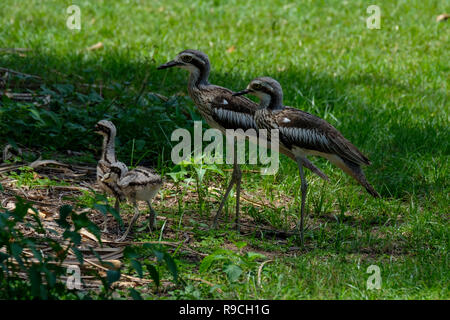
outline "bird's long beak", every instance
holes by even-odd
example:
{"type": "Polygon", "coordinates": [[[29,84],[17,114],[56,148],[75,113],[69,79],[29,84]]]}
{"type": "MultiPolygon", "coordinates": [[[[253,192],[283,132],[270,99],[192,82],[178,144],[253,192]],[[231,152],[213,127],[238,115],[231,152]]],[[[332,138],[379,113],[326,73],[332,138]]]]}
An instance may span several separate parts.
{"type": "Polygon", "coordinates": [[[176,61],[172,60],[173,61],[170,61],[157,67],[158,70],[160,70],[173,67],[182,64],[176,61]]]}
{"type": "Polygon", "coordinates": [[[250,90],[248,89],[247,89],[237,92],[235,92],[231,95],[234,96],[238,96],[246,94],[250,92],[250,90]]]}

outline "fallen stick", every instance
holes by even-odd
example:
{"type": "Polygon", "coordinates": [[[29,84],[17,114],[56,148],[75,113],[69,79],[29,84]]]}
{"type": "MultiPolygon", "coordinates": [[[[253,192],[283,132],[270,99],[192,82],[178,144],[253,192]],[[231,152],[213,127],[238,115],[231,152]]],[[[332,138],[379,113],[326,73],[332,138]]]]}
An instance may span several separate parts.
{"type": "Polygon", "coordinates": [[[38,76],[24,73],[10,69],[6,68],[0,67],[0,71],[1,71],[18,75],[29,77],[42,80],[42,78],[38,76]]]}
{"type": "Polygon", "coordinates": [[[182,248],[186,249],[191,252],[197,255],[202,256],[207,256],[207,254],[205,254],[198,252],[184,244],[184,242],[177,242],[161,241],[157,241],[137,242],[122,242],[106,241],[107,243],[119,245],[134,245],[153,244],[159,244],[171,246],[177,248],[181,244],[182,244],[182,248]]]}

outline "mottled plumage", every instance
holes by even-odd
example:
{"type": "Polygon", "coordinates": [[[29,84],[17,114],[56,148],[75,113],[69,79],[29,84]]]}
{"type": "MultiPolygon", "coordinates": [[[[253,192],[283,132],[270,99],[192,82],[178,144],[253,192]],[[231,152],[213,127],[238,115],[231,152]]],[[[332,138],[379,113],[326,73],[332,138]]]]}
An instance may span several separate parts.
{"type": "MultiPolygon", "coordinates": [[[[226,129],[241,129],[245,131],[249,129],[257,129],[256,125],[254,121],[254,115],[257,109],[257,104],[247,98],[238,96],[236,97],[232,95],[232,91],[226,88],[210,84],[208,80],[210,69],[210,64],[208,56],[202,52],[195,50],[184,50],[177,55],[174,60],[170,61],[157,68],[162,69],[173,67],[177,67],[187,69],[190,73],[188,84],[188,91],[189,95],[194,102],[205,121],[212,127],[221,130],[224,134],[226,129]]],[[[239,190],[241,175],[239,166],[235,163],[231,182],[226,191],[225,195],[214,220],[215,226],[224,203],[233,184],[236,183],[239,190]]],[[[306,159],[303,165],[324,179],[329,178],[310,162],[306,159]]],[[[294,159],[294,155],[286,148],[280,148],[280,152],[294,159]]],[[[237,191],[236,215],[238,216],[239,196],[237,191]]]]}
{"type": "Polygon", "coordinates": [[[295,146],[301,147],[305,152],[313,154],[316,152],[327,154],[336,154],[342,158],[358,164],[370,165],[370,161],[350,142],[336,129],[326,121],[318,117],[303,111],[289,107],[285,107],[281,110],[271,111],[267,109],[263,109],[257,112],[255,119],[259,128],[264,128],[268,129],[277,128],[280,132],[280,139],[284,146],[291,149],[295,146]]]}
{"type": "MultiPolygon", "coordinates": [[[[117,161],[115,151],[115,144],[116,128],[112,122],[107,120],[100,120],[95,126],[94,131],[103,136],[102,151],[100,160],[98,162],[96,170],[97,182],[101,190],[110,195],[115,197],[115,209],[119,214],[120,208],[120,201],[125,201],[125,196],[118,186],[115,183],[103,181],[103,177],[110,169],[111,165],[117,161]]],[[[103,231],[106,232],[107,230],[108,219],[105,217],[104,227],[103,231]]]]}
{"type": "Polygon", "coordinates": [[[162,179],[154,170],[143,167],[137,167],[130,171],[125,164],[121,162],[114,162],[111,166],[109,171],[103,176],[103,182],[115,183],[128,200],[132,202],[135,208],[135,214],[132,219],[127,230],[124,234],[118,241],[123,241],[140,215],[137,205],[137,201],[146,201],[150,210],[150,229],[152,229],[156,221],[156,214],[151,206],[151,201],[158,192],[162,185],[162,179]]]}
{"type": "Polygon", "coordinates": [[[360,166],[370,164],[369,160],[335,128],[323,119],[303,111],[283,105],[283,93],[280,84],[274,79],[267,77],[253,79],[244,91],[233,94],[237,96],[248,93],[260,97],[260,105],[254,115],[255,123],[259,129],[267,129],[270,133],[271,129],[278,129],[280,141],[283,149],[289,150],[294,156],[298,163],[302,184],[302,215],[300,225],[302,240],[303,238],[303,222],[304,204],[307,187],[303,174],[302,167],[308,155],[318,155],[326,158],[357,180],[374,197],[380,196],[368,182],[360,166]]]}

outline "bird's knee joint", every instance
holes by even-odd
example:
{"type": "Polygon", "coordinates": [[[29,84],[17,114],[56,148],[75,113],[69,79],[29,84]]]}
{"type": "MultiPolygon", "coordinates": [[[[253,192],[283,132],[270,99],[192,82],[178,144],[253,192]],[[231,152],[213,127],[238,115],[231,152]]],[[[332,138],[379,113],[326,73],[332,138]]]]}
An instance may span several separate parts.
{"type": "Polygon", "coordinates": [[[302,192],[306,192],[308,185],[306,182],[304,183],[302,183],[301,186],[301,190],[302,192]]]}
{"type": "Polygon", "coordinates": [[[233,172],[233,177],[236,179],[240,179],[242,177],[242,173],[240,169],[236,170],[233,172]]]}

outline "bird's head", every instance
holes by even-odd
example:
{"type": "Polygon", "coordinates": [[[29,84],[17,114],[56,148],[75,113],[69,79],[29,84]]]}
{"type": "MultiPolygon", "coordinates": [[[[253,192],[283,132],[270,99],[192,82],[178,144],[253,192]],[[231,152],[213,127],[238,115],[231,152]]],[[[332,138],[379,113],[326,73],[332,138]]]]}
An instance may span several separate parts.
{"type": "Polygon", "coordinates": [[[206,69],[209,73],[210,64],[208,56],[204,53],[200,51],[188,49],[181,52],[172,60],[166,63],[161,65],[157,68],[158,70],[170,68],[175,67],[186,69],[193,72],[203,73],[206,69]]]}
{"type": "Polygon", "coordinates": [[[93,131],[104,136],[116,135],[116,128],[114,124],[110,121],[106,120],[100,120],[95,126],[93,131]]]}
{"type": "Polygon", "coordinates": [[[283,96],[283,92],[281,86],[278,81],[272,78],[268,77],[260,77],[252,80],[248,85],[246,89],[238,92],[233,93],[233,96],[237,96],[247,94],[251,94],[261,99],[261,105],[266,107],[274,103],[281,104],[283,96]]]}

